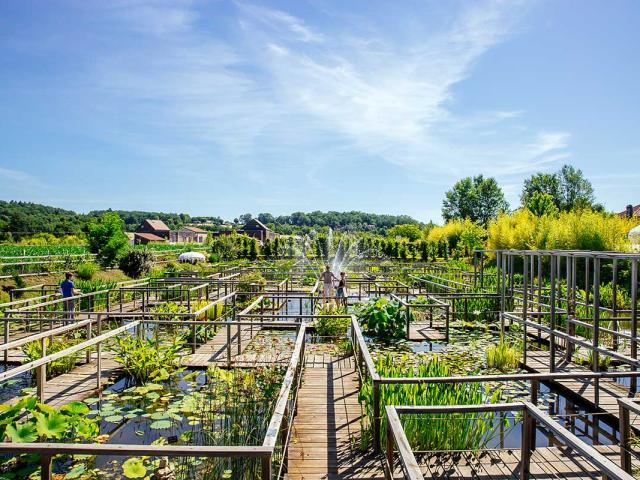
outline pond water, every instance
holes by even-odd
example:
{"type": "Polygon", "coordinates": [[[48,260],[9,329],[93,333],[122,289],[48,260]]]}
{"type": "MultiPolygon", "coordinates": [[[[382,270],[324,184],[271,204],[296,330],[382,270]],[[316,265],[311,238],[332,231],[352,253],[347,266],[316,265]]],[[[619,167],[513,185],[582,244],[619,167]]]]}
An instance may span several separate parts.
{"type": "MultiPolygon", "coordinates": [[[[0,403],[4,403],[17,396],[21,396],[24,389],[29,389],[28,391],[33,390],[33,378],[31,372],[24,372],[10,379],[0,383],[0,403]]],[[[0,364],[0,373],[1,373],[16,367],[16,365],[8,365],[0,364]]]]}

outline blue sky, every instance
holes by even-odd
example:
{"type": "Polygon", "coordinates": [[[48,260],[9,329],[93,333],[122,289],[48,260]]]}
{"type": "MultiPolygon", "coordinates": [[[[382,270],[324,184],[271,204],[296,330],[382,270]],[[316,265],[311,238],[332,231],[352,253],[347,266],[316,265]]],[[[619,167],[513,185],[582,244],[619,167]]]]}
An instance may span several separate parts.
{"type": "Polygon", "coordinates": [[[0,198],[33,201],[81,211],[108,208],[182,212],[231,218],[245,212],[282,214],[300,210],[351,210],[409,214],[421,220],[439,220],[443,193],[460,177],[481,173],[498,178],[512,206],[516,206],[523,179],[536,171],[555,171],[565,162],[581,168],[594,184],[598,200],[611,210],[621,211],[627,203],[640,203],[640,56],[640,3],[634,0],[444,1],[311,0],[307,1],[53,1],[4,0],[0,10],[0,198]]]}

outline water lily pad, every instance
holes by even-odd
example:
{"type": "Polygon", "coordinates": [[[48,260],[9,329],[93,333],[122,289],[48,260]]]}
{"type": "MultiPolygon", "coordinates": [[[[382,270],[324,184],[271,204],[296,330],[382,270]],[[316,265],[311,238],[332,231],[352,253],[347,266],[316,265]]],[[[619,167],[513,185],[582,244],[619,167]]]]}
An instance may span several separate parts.
{"type": "Polygon", "coordinates": [[[150,424],[150,428],[153,429],[166,429],[171,427],[171,421],[167,420],[156,420],[150,424]]]}
{"type": "Polygon", "coordinates": [[[104,418],[105,421],[107,422],[114,423],[118,423],[120,422],[125,418],[121,415],[112,415],[104,418]]]}
{"type": "Polygon", "coordinates": [[[147,472],[146,468],[145,468],[141,459],[137,458],[129,458],[122,464],[123,472],[124,476],[129,479],[138,478],[144,478],[147,472]]]}

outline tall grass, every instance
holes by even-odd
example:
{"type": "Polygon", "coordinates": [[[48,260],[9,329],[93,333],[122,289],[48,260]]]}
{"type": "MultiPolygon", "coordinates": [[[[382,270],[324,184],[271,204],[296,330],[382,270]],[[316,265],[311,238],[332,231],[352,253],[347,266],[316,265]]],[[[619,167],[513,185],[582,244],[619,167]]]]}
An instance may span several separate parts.
{"type": "Polygon", "coordinates": [[[520,361],[520,349],[506,342],[504,336],[501,336],[498,344],[490,345],[485,352],[487,367],[506,372],[516,369],[519,365],[520,361]]]}
{"type": "MultiPolygon", "coordinates": [[[[403,416],[403,427],[412,448],[418,450],[476,450],[482,448],[494,435],[492,412],[467,414],[463,413],[449,414],[445,416],[435,415],[403,416]]],[[[466,384],[396,384],[382,385],[380,389],[381,412],[386,405],[459,405],[496,403],[500,401],[501,390],[490,391],[489,387],[476,383],[466,384]]],[[[376,360],[376,370],[381,377],[443,377],[452,375],[449,366],[442,360],[437,357],[419,360],[417,364],[408,361],[406,357],[388,354],[379,356],[376,360]]],[[[371,381],[365,381],[359,395],[359,399],[364,405],[367,421],[363,426],[363,436],[370,439],[373,422],[373,389],[371,381]]],[[[381,431],[384,443],[386,436],[386,419],[383,418],[381,431]]]]}

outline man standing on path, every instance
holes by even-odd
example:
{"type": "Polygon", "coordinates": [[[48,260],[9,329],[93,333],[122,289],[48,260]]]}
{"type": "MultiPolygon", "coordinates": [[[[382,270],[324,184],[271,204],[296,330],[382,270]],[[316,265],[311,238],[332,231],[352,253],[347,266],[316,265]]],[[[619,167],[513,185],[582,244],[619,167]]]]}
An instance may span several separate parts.
{"type": "Polygon", "coordinates": [[[321,273],[320,278],[323,282],[323,303],[326,303],[327,298],[331,298],[331,293],[333,285],[334,280],[338,281],[338,278],[331,272],[329,264],[325,266],[325,271],[321,273]]]}
{"type": "Polygon", "coordinates": [[[65,312],[65,318],[71,320],[75,319],[73,313],[75,305],[75,301],[72,297],[81,293],[80,291],[75,288],[75,285],[72,279],[74,275],[70,272],[65,273],[65,279],[60,285],[60,290],[64,300],[63,304],[65,312]]]}

